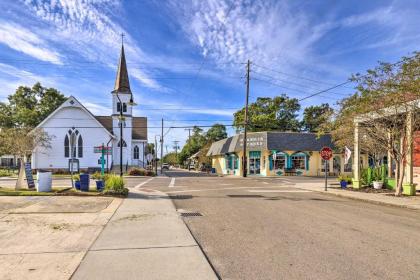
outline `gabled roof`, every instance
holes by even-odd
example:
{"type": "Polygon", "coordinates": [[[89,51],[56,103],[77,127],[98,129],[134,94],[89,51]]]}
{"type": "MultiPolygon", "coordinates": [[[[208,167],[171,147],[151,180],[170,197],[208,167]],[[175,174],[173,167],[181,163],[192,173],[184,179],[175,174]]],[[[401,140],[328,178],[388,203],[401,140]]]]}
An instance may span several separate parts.
{"type": "Polygon", "coordinates": [[[323,147],[327,146],[334,149],[331,136],[330,134],[326,134],[319,136],[315,133],[308,133],[286,132],[267,132],[267,146],[268,150],[298,151],[320,151],[323,147]]]}
{"type": "Polygon", "coordinates": [[[132,127],[133,125],[132,134],[132,139],[135,140],[147,140],[147,118],[145,117],[133,117],[132,120],[132,127]]]}
{"type": "MultiPolygon", "coordinates": [[[[249,133],[247,137],[248,141],[247,150],[250,151],[274,150],[279,151],[320,151],[325,145],[334,149],[334,144],[333,146],[331,135],[327,134],[318,137],[317,133],[282,132],[273,132],[259,132],[249,133]]],[[[239,134],[216,142],[212,144],[206,156],[223,155],[229,153],[240,152],[243,148],[243,134],[239,134]]]]}
{"type": "MultiPolygon", "coordinates": [[[[145,117],[133,117],[132,120],[132,139],[135,140],[147,140],[147,118],[145,117]]],[[[113,125],[112,116],[95,116],[96,119],[111,133],[113,133],[113,125]]]]}
{"type": "Polygon", "coordinates": [[[112,137],[114,137],[110,131],[106,128],[104,127],[102,123],[98,121],[96,117],[85,107],[84,107],[82,103],[77,100],[74,96],[70,96],[69,98],[47,117],[39,124],[38,124],[36,128],[41,128],[45,123],[45,122],[51,118],[60,110],[67,107],[77,107],[81,109],[83,111],[95,121],[96,121],[98,126],[101,127],[106,130],[108,134],[112,137]]]}
{"type": "Polygon", "coordinates": [[[131,92],[128,74],[126,62],[124,49],[124,45],[122,45],[121,50],[120,58],[116,77],[115,84],[113,92],[115,92],[126,93],[131,94],[131,92]]]}

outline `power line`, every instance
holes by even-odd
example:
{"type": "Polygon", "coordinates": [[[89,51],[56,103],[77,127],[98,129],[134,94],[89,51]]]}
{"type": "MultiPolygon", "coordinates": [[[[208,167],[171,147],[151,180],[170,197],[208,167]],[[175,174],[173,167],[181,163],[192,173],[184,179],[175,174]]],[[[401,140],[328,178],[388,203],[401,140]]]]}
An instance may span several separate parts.
{"type": "MultiPolygon", "coordinates": [[[[277,73],[287,76],[295,78],[309,81],[315,83],[325,84],[330,85],[335,85],[332,83],[323,81],[312,79],[305,77],[289,74],[281,71],[266,67],[267,66],[257,65],[259,64],[254,64],[255,66],[266,69],[267,70],[277,73]]],[[[346,87],[350,89],[352,88],[350,87],[346,87]]]]}
{"type": "MultiPolygon", "coordinates": [[[[309,89],[313,89],[314,88],[310,87],[297,83],[292,82],[274,77],[260,72],[253,72],[255,73],[269,78],[273,80],[276,80],[281,82],[299,86],[300,87],[309,89]]],[[[274,84],[273,82],[273,84],[286,89],[297,91],[304,93],[308,93],[309,92],[305,92],[299,89],[297,89],[286,87],[278,84],[274,84]]],[[[333,92],[334,94],[343,95],[347,96],[348,94],[333,92]]],[[[269,83],[272,81],[270,81],[260,79],[257,80],[264,81],[265,81],[269,83]]]]}
{"type": "MultiPolygon", "coordinates": [[[[342,83],[341,83],[331,87],[317,92],[309,95],[298,100],[301,101],[302,101],[312,97],[316,96],[320,94],[331,90],[349,83],[354,82],[350,80],[347,81],[342,83]]],[[[389,64],[389,66],[394,66],[399,64],[403,62],[403,60],[396,62],[392,64],[389,64]]],[[[368,72],[367,74],[361,75],[360,74],[359,78],[367,77],[366,76],[370,75],[368,72]]],[[[408,57],[408,59],[415,57],[415,55],[411,57],[408,57]]]]}

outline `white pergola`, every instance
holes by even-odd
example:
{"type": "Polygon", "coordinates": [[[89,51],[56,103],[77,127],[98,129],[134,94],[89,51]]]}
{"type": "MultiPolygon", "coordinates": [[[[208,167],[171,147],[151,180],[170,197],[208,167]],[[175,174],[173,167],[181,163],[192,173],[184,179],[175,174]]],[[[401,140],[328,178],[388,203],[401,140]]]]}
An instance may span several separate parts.
{"type": "MultiPolygon", "coordinates": [[[[413,117],[414,112],[420,103],[420,100],[415,100],[406,103],[402,108],[384,109],[384,113],[380,115],[376,113],[371,113],[359,116],[354,119],[354,151],[353,172],[354,176],[353,181],[353,188],[361,188],[360,165],[360,126],[365,122],[375,120],[383,119],[384,117],[393,115],[400,114],[402,118],[406,118],[406,135],[409,145],[406,158],[403,188],[403,194],[410,195],[416,195],[416,187],[413,181],[413,136],[414,132],[413,117]],[[406,110],[407,106],[414,109],[410,110],[406,110]]],[[[388,150],[387,158],[388,157],[387,167],[389,177],[392,173],[392,163],[391,154],[388,150]]]]}

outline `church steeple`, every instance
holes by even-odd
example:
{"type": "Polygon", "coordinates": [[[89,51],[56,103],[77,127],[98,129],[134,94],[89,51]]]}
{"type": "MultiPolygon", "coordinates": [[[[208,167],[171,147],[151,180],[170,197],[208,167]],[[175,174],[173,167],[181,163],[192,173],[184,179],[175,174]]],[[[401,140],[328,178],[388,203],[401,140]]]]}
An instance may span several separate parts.
{"type": "Polygon", "coordinates": [[[132,94],[131,91],[129,81],[127,68],[124,50],[124,45],[122,41],[122,44],[120,57],[115,84],[113,93],[114,92],[125,93],[132,94]]]}

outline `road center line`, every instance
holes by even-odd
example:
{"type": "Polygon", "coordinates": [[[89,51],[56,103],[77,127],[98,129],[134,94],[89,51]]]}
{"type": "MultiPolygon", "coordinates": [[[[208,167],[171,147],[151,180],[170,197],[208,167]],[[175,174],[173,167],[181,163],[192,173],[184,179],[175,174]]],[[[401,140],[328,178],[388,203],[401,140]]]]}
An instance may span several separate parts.
{"type": "Polygon", "coordinates": [[[148,183],[154,179],[155,178],[151,178],[141,183],[134,187],[137,189],[141,188],[142,186],[148,183]]]}
{"type": "Polygon", "coordinates": [[[175,183],[175,178],[172,178],[168,187],[174,187],[175,183]]]}

